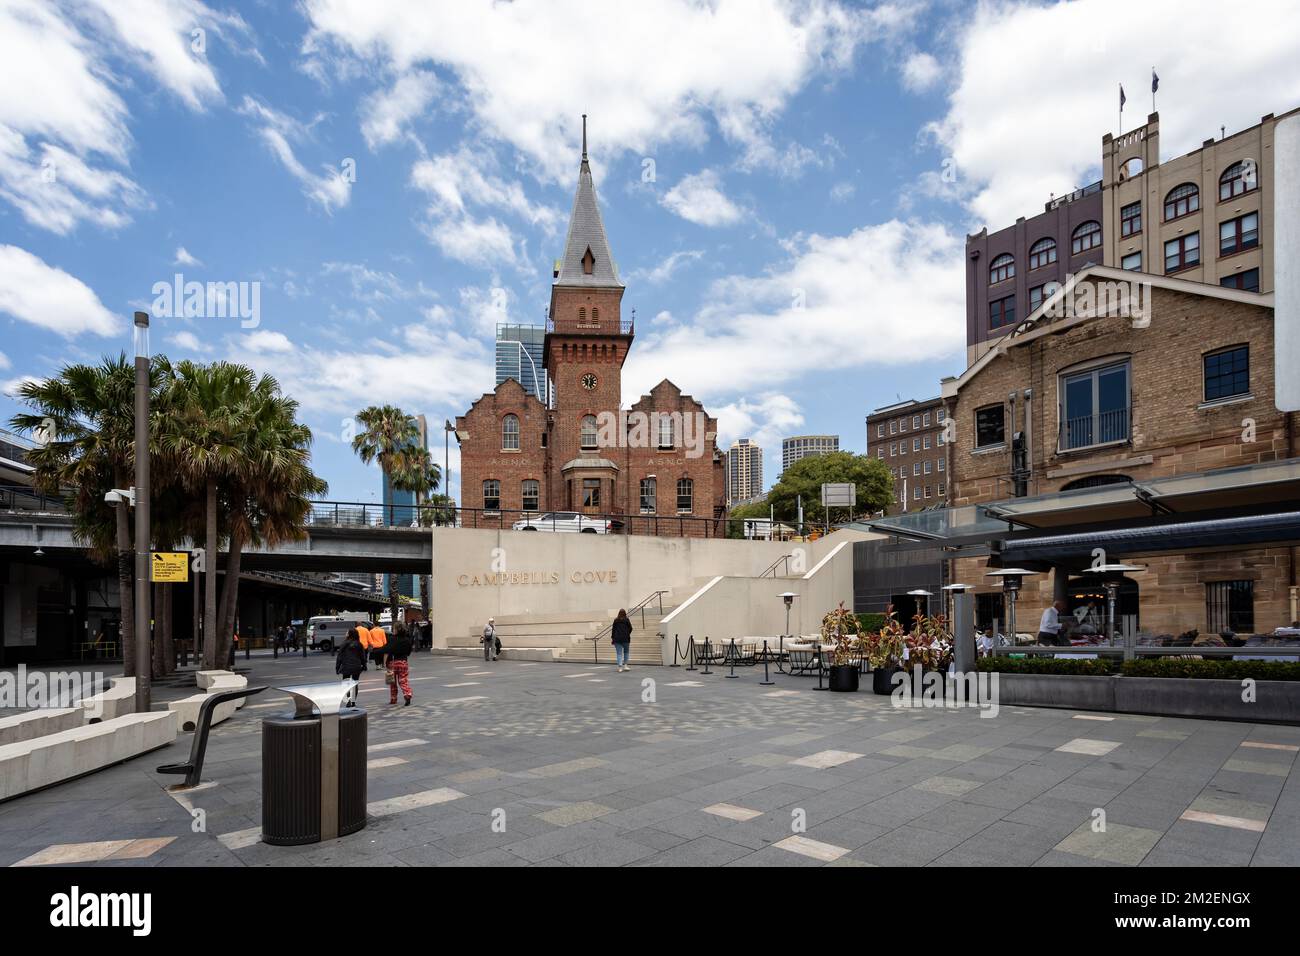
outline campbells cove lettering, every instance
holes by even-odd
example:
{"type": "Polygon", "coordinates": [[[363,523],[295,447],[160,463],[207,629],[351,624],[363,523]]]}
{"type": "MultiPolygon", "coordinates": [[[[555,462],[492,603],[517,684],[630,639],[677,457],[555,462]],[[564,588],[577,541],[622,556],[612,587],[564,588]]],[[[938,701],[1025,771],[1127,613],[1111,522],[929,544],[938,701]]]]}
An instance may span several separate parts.
{"type": "Polygon", "coordinates": [[[96,927],[130,927],[134,936],[148,936],[151,931],[151,893],[81,893],[78,886],[73,885],[68,893],[57,893],[51,897],[50,925],[59,928],[96,927]]]}
{"type": "Polygon", "coordinates": [[[459,586],[499,586],[545,584],[558,584],[560,579],[559,572],[549,571],[508,571],[506,572],[490,572],[458,575],[457,582],[459,586]]]}
{"type": "Polygon", "coordinates": [[[575,584],[584,583],[617,583],[617,572],[612,570],[606,571],[590,571],[575,571],[570,574],[570,581],[575,584]]]}

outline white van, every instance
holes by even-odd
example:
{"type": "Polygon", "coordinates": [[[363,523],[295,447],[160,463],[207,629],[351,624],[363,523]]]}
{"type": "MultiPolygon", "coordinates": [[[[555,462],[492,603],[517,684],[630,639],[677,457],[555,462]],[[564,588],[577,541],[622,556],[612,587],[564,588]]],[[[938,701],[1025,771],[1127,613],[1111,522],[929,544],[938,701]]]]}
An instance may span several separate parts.
{"type": "Polygon", "coordinates": [[[325,615],[313,617],[308,621],[307,641],[310,648],[331,652],[342,645],[349,629],[360,623],[369,625],[370,620],[369,615],[364,612],[343,612],[335,615],[325,615]]]}

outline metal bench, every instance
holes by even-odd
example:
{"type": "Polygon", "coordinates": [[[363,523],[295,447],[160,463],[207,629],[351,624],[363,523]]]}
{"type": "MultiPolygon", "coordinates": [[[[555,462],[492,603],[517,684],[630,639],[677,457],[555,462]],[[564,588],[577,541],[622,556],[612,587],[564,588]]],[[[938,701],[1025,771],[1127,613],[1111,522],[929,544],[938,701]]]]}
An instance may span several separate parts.
{"type": "Polygon", "coordinates": [[[208,737],[212,724],[212,715],[218,705],[228,701],[252,696],[265,690],[266,686],[261,686],[220,692],[210,694],[200,707],[191,747],[190,759],[186,762],[162,765],[156,768],[156,773],[185,775],[184,788],[190,788],[198,785],[201,780],[201,773],[205,757],[208,737]]]}

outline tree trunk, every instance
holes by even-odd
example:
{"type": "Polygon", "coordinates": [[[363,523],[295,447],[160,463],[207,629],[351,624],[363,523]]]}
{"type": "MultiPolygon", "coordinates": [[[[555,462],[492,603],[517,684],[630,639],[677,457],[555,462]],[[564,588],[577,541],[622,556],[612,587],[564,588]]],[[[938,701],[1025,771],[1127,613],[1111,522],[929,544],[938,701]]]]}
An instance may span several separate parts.
{"type": "Polygon", "coordinates": [[[167,601],[166,596],[169,590],[170,585],[156,582],[153,585],[153,599],[154,619],[152,649],[152,678],[162,677],[165,673],[165,649],[163,637],[167,613],[167,601]]]}
{"type": "MultiPolygon", "coordinates": [[[[115,504],[116,542],[118,553],[119,600],[120,614],[119,645],[123,656],[124,676],[135,676],[134,635],[134,557],[132,545],[128,508],[126,502],[120,501],[115,504]]],[[[120,480],[117,486],[122,487],[120,480]]]]}
{"type": "Polygon", "coordinates": [[[174,639],[174,607],[175,585],[163,586],[163,613],[158,617],[161,622],[159,640],[162,647],[162,665],[161,674],[166,675],[174,674],[176,657],[174,639]]]}
{"type": "Polygon", "coordinates": [[[391,621],[391,625],[394,631],[399,621],[398,576],[393,573],[389,573],[389,594],[391,621]]]}
{"type": "Polygon", "coordinates": [[[219,650],[221,666],[229,659],[230,646],[237,622],[239,577],[242,554],[242,538],[237,534],[231,534],[218,620],[220,637],[219,650]]]}
{"type": "Polygon", "coordinates": [[[206,560],[203,630],[203,660],[205,669],[214,669],[225,664],[224,660],[218,661],[217,603],[216,578],[217,544],[217,488],[215,480],[209,480],[206,489],[206,534],[205,538],[206,560]]]}

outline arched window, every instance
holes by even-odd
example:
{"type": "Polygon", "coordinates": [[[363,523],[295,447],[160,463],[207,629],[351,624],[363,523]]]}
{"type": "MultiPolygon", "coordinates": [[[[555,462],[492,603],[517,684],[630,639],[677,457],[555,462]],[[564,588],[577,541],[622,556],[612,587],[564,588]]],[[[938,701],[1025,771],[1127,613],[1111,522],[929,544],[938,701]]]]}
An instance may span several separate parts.
{"type": "Polygon", "coordinates": [[[680,512],[689,512],[693,511],[693,480],[689,478],[680,478],[677,484],[677,510],[680,512]]]}
{"type": "Polygon", "coordinates": [[[1101,227],[1097,221],[1088,221],[1076,228],[1072,235],[1072,254],[1077,255],[1099,246],[1102,242],[1101,227]]]}
{"type": "Polygon", "coordinates": [[[592,322],[599,322],[599,312],[598,308],[593,307],[591,312],[591,316],[592,322]]]}
{"type": "Polygon", "coordinates": [[[527,479],[522,482],[521,490],[522,504],[522,510],[528,512],[535,512],[539,510],[540,496],[540,484],[538,480],[532,479],[527,479]]]}
{"type": "Polygon", "coordinates": [[[990,284],[994,284],[1011,278],[1015,276],[1014,257],[1009,254],[1002,254],[994,259],[990,266],[990,284]]]}
{"type": "Polygon", "coordinates": [[[581,423],[581,447],[584,449],[593,449],[597,447],[597,418],[593,415],[587,415],[582,418],[581,423]]]}
{"type": "Polygon", "coordinates": [[[1029,267],[1031,271],[1053,263],[1057,261],[1057,244],[1055,240],[1049,237],[1044,237],[1033,244],[1030,249],[1029,256],[1029,267]]]}
{"type": "Polygon", "coordinates": [[[483,480],[483,508],[485,511],[496,512],[500,510],[500,484],[499,480],[493,479],[483,480]]]}
{"type": "Polygon", "coordinates": [[[1246,160],[1237,162],[1228,167],[1220,177],[1219,197],[1221,202],[1253,190],[1258,187],[1256,166],[1253,160],[1246,160]]]}
{"type": "Polygon", "coordinates": [[[1192,183],[1183,183],[1172,190],[1166,195],[1164,203],[1164,220],[1169,221],[1189,214],[1199,209],[1199,189],[1197,185],[1192,183]]]}
{"type": "Polygon", "coordinates": [[[668,449],[674,447],[674,430],[671,415],[664,413],[660,413],[658,420],[658,444],[661,449],[668,449]]]}
{"type": "Polygon", "coordinates": [[[585,307],[581,307],[578,312],[578,321],[581,323],[586,321],[587,312],[585,307]]]}
{"type": "Polygon", "coordinates": [[[520,446],[519,418],[513,414],[507,414],[504,418],[502,424],[502,450],[519,450],[520,446]]]}

